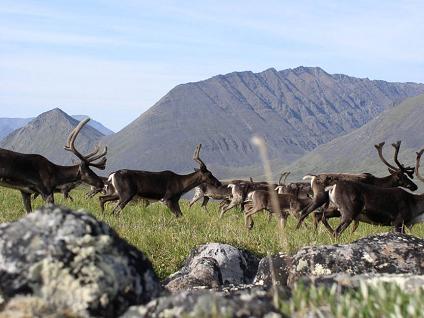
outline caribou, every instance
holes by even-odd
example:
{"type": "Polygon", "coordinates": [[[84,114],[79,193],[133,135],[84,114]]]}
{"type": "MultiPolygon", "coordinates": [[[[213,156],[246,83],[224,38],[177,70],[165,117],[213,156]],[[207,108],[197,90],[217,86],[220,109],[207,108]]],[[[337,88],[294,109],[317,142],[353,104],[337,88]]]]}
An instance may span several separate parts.
{"type": "Polygon", "coordinates": [[[270,215],[274,214],[278,215],[282,226],[285,227],[288,216],[291,215],[298,219],[300,218],[300,213],[304,207],[310,204],[312,199],[308,197],[299,197],[291,193],[278,193],[277,196],[279,211],[273,211],[270,192],[266,190],[256,190],[248,194],[248,199],[246,202],[244,213],[246,227],[249,229],[253,228],[253,223],[252,216],[257,213],[263,210],[269,211],[270,215]]]}
{"type": "Polygon", "coordinates": [[[380,160],[388,167],[389,175],[385,177],[377,177],[368,173],[357,174],[335,173],[328,173],[316,175],[307,175],[302,179],[306,180],[310,179],[313,193],[313,199],[310,205],[304,208],[296,228],[299,228],[304,219],[312,212],[324,205],[328,206],[329,202],[328,192],[324,189],[340,181],[346,181],[367,184],[382,188],[402,187],[415,192],[419,188],[412,180],[414,172],[414,167],[406,167],[399,162],[398,155],[401,143],[401,140],[391,146],[395,147],[394,158],[397,167],[390,164],[384,157],[382,151],[385,141],[375,146],[376,150],[377,149],[380,160]]]}
{"type": "MultiPolygon", "coordinates": [[[[345,180],[341,180],[332,185],[325,188],[329,193],[330,199],[340,211],[341,217],[340,223],[333,233],[334,237],[339,237],[352,221],[360,221],[379,225],[394,226],[395,232],[404,232],[404,226],[411,228],[414,224],[424,222],[424,194],[416,195],[400,188],[384,188],[367,184],[345,180]]],[[[420,160],[424,150],[423,148],[417,155],[416,159],[415,174],[420,181],[424,182],[424,178],[420,174],[419,170],[420,166],[420,160]]]]}
{"type": "Polygon", "coordinates": [[[79,123],[70,133],[64,148],[72,153],[80,159],[80,163],[72,166],[62,166],[53,163],[46,158],[38,154],[25,154],[4,149],[0,149],[0,185],[19,190],[22,196],[23,202],[26,212],[32,212],[31,201],[31,195],[37,193],[41,195],[44,201],[50,203],[54,203],[54,192],[62,186],[68,184],[80,181],[84,182],[98,188],[103,188],[103,181],[89,167],[93,167],[101,170],[105,169],[107,149],[107,146],[101,151],[98,145],[94,151],[84,156],[75,147],[75,141],[82,127],[91,119],[87,118],[79,123]]]}
{"type": "MultiPolygon", "coordinates": [[[[203,183],[198,186],[194,188],[194,195],[189,204],[190,209],[198,200],[202,199],[201,207],[207,211],[207,205],[210,199],[221,200],[220,205],[229,204],[231,196],[231,191],[228,185],[231,184],[243,183],[248,181],[244,180],[240,180],[236,179],[237,180],[232,180],[228,182],[221,182],[221,186],[216,186],[212,184],[203,183]]],[[[252,178],[250,178],[250,182],[254,182],[252,178]]]]}
{"type": "MultiPolygon", "coordinates": [[[[269,190],[269,186],[267,182],[262,181],[258,182],[253,182],[251,177],[249,182],[241,180],[236,180],[242,182],[231,182],[228,186],[231,190],[230,201],[220,205],[220,218],[222,218],[225,213],[236,206],[240,205],[243,212],[248,194],[256,190],[269,190]]],[[[274,184],[270,187],[277,188],[278,186],[282,186],[290,172],[282,172],[280,176],[278,184],[274,184]],[[282,182],[283,177],[284,177],[284,181],[282,182]]]]}
{"type": "Polygon", "coordinates": [[[183,216],[179,205],[179,201],[182,195],[197,186],[203,183],[211,184],[217,187],[221,185],[220,181],[213,176],[199,156],[201,145],[200,143],[196,148],[192,159],[199,164],[200,168],[193,173],[185,175],[180,175],[170,171],[165,171],[155,172],[123,169],[114,172],[109,175],[108,180],[112,185],[115,190],[113,194],[107,194],[99,197],[100,206],[102,211],[104,211],[105,202],[119,200],[112,212],[114,214],[122,211],[127,204],[136,196],[152,201],[161,201],[167,206],[176,217],[183,216]]]}

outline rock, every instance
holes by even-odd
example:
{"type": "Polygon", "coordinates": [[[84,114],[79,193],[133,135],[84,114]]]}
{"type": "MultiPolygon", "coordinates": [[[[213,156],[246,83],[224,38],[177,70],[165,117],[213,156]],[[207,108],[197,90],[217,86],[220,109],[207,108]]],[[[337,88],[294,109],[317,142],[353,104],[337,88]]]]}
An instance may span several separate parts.
{"type": "Polygon", "coordinates": [[[336,245],[309,247],[304,248],[298,251],[292,258],[292,264],[289,270],[288,276],[288,285],[291,286],[303,276],[312,277],[329,275],[342,272],[353,275],[369,273],[381,273],[396,274],[407,273],[420,275],[424,273],[424,240],[404,234],[394,233],[387,233],[383,234],[366,237],[346,245],[336,245]]]}
{"type": "Polygon", "coordinates": [[[222,275],[219,266],[218,262],[213,258],[209,257],[202,257],[197,259],[196,259],[192,265],[192,270],[185,275],[177,276],[166,285],[166,287],[169,291],[173,292],[190,289],[196,287],[217,288],[222,285],[222,275]]]}
{"type": "Polygon", "coordinates": [[[159,282],[148,259],[137,249],[120,238],[109,226],[89,215],[50,205],[38,210],[15,222],[0,225],[0,297],[5,303],[17,295],[26,295],[40,298],[52,308],[63,310],[69,309],[77,316],[92,316],[115,317],[124,312],[129,306],[146,303],[159,294],[161,290],[159,282]]]}
{"type": "Polygon", "coordinates": [[[335,284],[339,287],[341,291],[355,289],[360,287],[360,283],[365,285],[375,287],[381,284],[394,284],[399,286],[404,292],[414,292],[421,288],[424,288],[424,275],[404,274],[365,274],[353,275],[342,273],[324,276],[310,277],[301,279],[302,283],[318,287],[322,286],[330,288],[335,284]]]}
{"type": "Polygon", "coordinates": [[[261,289],[251,289],[227,294],[206,290],[197,290],[185,291],[168,296],[158,298],[148,303],[147,305],[131,307],[121,318],[167,317],[167,318],[188,317],[257,317],[274,318],[283,317],[273,305],[271,296],[265,291],[261,289]]]}
{"type": "MultiPolygon", "coordinates": [[[[292,259],[291,257],[283,253],[278,253],[280,254],[272,255],[271,259],[277,286],[286,286],[288,277],[288,271],[290,267],[292,259]]],[[[272,278],[270,266],[269,261],[269,257],[265,257],[260,260],[256,276],[255,277],[253,283],[257,285],[263,285],[267,287],[272,286],[272,278]]]]}
{"type": "Polygon", "coordinates": [[[239,249],[230,245],[217,243],[208,243],[192,250],[183,267],[177,272],[168,277],[164,282],[165,286],[170,290],[173,291],[191,288],[198,286],[205,286],[214,287],[220,285],[252,283],[257,270],[259,259],[248,252],[239,249]]]}

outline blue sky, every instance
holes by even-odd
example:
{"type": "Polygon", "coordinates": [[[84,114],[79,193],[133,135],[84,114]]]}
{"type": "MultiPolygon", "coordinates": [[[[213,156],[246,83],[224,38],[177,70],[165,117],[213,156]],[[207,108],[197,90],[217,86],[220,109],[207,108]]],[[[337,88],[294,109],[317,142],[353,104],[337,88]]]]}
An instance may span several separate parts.
{"type": "Polygon", "coordinates": [[[57,106],[71,114],[87,114],[116,131],[122,128],[144,112],[176,85],[234,71],[251,70],[257,72],[273,67],[279,70],[300,66],[319,66],[331,73],[342,73],[354,76],[393,81],[405,81],[424,82],[424,1],[180,1],[139,1],[131,0],[109,1],[32,1],[0,0],[0,117],[31,117],[57,106]]]}

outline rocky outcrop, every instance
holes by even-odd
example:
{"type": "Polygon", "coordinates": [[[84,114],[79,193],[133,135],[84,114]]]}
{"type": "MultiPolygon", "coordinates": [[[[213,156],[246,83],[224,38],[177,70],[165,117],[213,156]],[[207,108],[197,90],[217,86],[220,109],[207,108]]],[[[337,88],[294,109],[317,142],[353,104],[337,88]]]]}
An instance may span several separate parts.
{"type": "Polygon", "coordinates": [[[263,290],[253,288],[237,292],[228,293],[214,292],[206,290],[186,291],[169,296],[161,297],[154,300],[145,305],[131,307],[121,318],[136,318],[165,317],[169,318],[190,317],[230,317],[252,317],[279,318],[283,317],[273,305],[271,295],[263,290]]]}
{"type": "Polygon", "coordinates": [[[289,269],[288,280],[288,285],[291,286],[302,277],[307,277],[326,276],[337,273],[344,273],[355,275],[369,273],[376,273],[399,274],[403,273],[418,274],[424,274],[424,255],[423,250],[424,244],[424,240],[404,234],[394,233],[386,233],[384,234],[371,236],[360,239],[350,244],[309,247],[300,250],[292,257],[292,264],[289,269]]]}
{"type": "Polygon", "coordinates": [[[150,262],[142,253],[122,239],[107,225],[87,214],[53,206],[47,206],[15,222],[0,225],[0,302],[4,303],[19,295],[31,296],[25,299],[24,303],[37,304],[41,303],[57,311],[70,311],[75,315],[84,317],[89,316],[115,317],[124,312],[129,306],[145,303],[159,295],[161,288],[150,262]]]}
{"type": "Polygon", "coordinates": [[[213,243],[208,243],[200,246],[192,250],[183,267],[164,281],[165,287],[172,292],[176,291],[200,286],[213,287],[217,287],[221,285],[252,283],[257,270],[259,259],[250,253],[227,244],[213,243]]]}

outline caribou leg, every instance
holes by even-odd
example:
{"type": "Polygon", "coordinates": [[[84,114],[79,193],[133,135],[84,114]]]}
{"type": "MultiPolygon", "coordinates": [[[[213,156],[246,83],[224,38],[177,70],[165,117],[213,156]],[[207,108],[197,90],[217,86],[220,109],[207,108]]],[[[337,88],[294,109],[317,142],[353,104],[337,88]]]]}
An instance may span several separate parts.
{"type": "Polygon", "coordinates": [[[195,203],[203,197],[204,199],[203,192],[198,191],[198,192],[196,191],[194,196],[190,202],[189,203],[189,208],[191,208],[194,203],[195,203]]]}
{"type": "Polygon", "coordinates": [[[182,214],[178,201],[178,199],[174,199],[172,200],[166,200],[165,203],[167,206],[171,211],[177,218],[181,216],[182,216],[182,214]]]}
{"type": "Polygon", "coordinates": [[[119,199],[119,201],[115,207],[112,211],[112,214],[114,214],[118,212],[121,212],[126,205],[132,200],[135,195],[136,194],[129,194],[122,198],[121,196],[119,199]]]}
{"type": "Polygon", "coordinates": [[[104,206],[106,202],[111,201],[119,200],[119,195],[117,194],[110,194],[108,195],[103,195],[99,197],[99,202],[101,210],[101,212],[104,212],[104,206]]]}
{"type": "Polygon", "coordinates": [[[205,209],[206,212],[208,212],[207,205],[209,201],[210,198],[206,196],[204,196],[203,199],[201,206],[201,207],[205,209]]]}
{"type": "Polygon", "coordinates": [[[234,207],[240,203],[239,200],[235,199],[237,200],[232,200],[229,205],[225,206],[227,207],[222,207],[221,209],[220,218],[222,218],[225,212],[226,212],[234,207]]]}
{"type": "Polygon", "coordinates": [[[31,194],[23,191],[21,191],[21,193],[25,210],[26,210],[26,213],[32,212],[31,201],[31,194]]]}
{"type": "Polygon", "coordinates": [[[323,191],[325,192],[318,192],[314,197],[312,203],[302,210],[296,229],[299,229],[305,218],[312,212],[323,205],[324,204],[329,201],[328,192],[323,191]]]}

